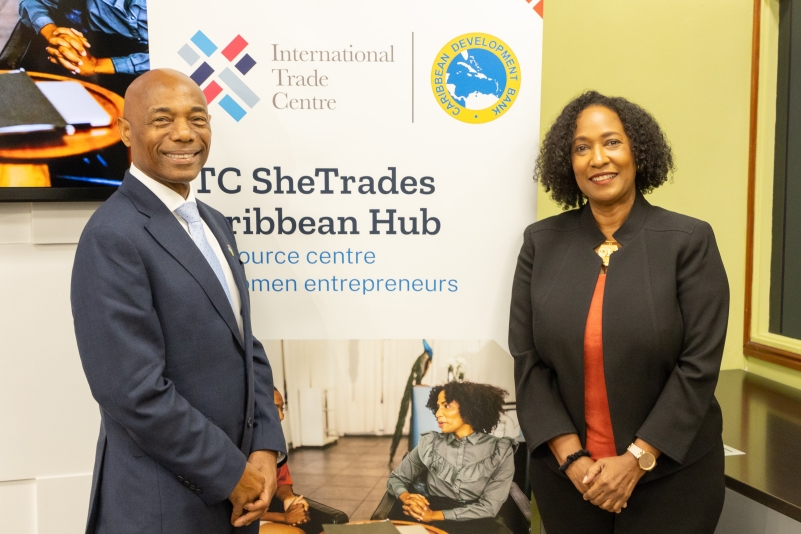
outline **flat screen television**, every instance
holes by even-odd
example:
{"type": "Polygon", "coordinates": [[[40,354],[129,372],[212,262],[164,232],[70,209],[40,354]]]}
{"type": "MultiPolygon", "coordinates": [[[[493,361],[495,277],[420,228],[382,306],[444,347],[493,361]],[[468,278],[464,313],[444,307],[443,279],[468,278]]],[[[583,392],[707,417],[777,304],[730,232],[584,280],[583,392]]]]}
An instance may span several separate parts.
{"type": "Polygon", "coordinates": [[[107,199],[118,187],[130,162],[128,150],[120,140],[116,122],[123,109],[124,91],[136,77],[149,68],[148,21],[144,2],[134,1],[125,13],[113,10],[81,11],[82,3],[64,2],[47,8],[52,24],[39,28],[30,20],[2,21],[14,27],[5,43],[0,41],[0,81],[13,82],[14,91],[0,91],[0,202],[99,201],[107,199]],[[80,36],[88,45],[85,49],[99,61],[113,62],[114,74],[98,74],[65,64],[64,58],[57,58],[47,35],[53,28],[61,32],[68,31],[80,36]],[[55,111],[57,118],[48,121],[46,112],[55,111]],[[131,36],[131,19],[137,29],[131,36]]]}
{"type": "Polygon", "coordinates": [[[0,188],[0,202],[59,202],[102,201],[107,199],[112,193],[116,191],[117,186],[103,186],[93,187],[90,186],[86,187],[59,187],[37,188],[13,187],[0,188]]]}

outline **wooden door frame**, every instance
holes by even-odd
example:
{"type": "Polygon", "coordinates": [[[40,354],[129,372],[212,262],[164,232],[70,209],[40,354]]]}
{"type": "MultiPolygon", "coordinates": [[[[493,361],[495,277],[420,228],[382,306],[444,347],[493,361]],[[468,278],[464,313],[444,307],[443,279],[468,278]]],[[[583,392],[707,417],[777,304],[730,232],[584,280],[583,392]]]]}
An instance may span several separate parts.
{"type": "Polygon", "coordinates": [[[801,371],[801,354],[776,348],[754,341],[751,336],[754,262],[755,255],[754,248],[756,182],[758,108],[760,63],[761,33],[761,5],[763,0],[754,0],[753,10],[750,104],[747,203],[745,293],[745,301],[743,350],[745,355],[801,371]]]}

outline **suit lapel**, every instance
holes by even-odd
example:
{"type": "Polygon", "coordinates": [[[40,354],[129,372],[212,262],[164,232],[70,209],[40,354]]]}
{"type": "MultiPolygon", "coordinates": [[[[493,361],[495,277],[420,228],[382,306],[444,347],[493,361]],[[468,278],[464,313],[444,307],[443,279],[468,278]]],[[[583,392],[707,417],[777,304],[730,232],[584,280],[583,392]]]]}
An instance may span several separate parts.
{"type": "Polygon", "coordinates": [[[126,178],[120,188],[121,192],[130,198],[141,212],[150,217],[145,225],[146,229],[160,245],[182,265],[195,279],[204,291],[239,343],[244,348],[243,342],[229,301],[217,277],[206,259],[175,217],[159,199],[136,178],[126,174],[126,178]]]}

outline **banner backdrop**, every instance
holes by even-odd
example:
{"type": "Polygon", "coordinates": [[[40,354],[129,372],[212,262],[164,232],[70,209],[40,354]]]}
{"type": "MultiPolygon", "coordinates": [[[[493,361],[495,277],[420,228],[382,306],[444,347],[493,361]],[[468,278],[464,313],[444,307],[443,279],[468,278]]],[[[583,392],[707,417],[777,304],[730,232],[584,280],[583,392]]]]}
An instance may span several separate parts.
{"type": "Polygon", "coordinates": [[[265,339],[367,339],[388,338],[495,339],[505,348],[511,281],[524,227],[535,220],[535,186],[531,178],[537,149],[541,82],[542,4],[523,0],[408,0],[403,2],[292,0],[200,0],[192,2],[150,2],[149,10],[151,66],[175,68],[192,76],[205,92],[212,116],[213,136],[211,156],[195,188],[197,196],[229,216],[250,283],[255,332],[265,339]]]}

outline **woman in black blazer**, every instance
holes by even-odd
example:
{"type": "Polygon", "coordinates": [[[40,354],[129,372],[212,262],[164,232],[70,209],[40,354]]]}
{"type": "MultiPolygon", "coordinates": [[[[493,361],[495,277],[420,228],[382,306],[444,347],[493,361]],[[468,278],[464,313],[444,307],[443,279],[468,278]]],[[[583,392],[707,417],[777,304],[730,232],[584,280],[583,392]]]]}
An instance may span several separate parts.
{"type": "Polygon", "coordinates": [[[535,176],[564,208],[576,208],[527,227],[515,274],[512,294],[509,345],[515,363],[518,415],[531,456],[530,473],[533,490],[547,534],[616,533],[713,533],[723,506],[724,488],[721,410],[714,396],[727,327],[729,293],[727,279],[711,227],[707,223],[650,205],[643,196],[666,181],[673,167],[671,151],[658,124],[645,110],[626,100],[588,91],[568,104],[549,131],[541,147],[535,176]]]}

